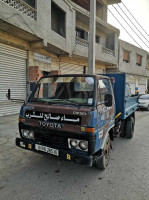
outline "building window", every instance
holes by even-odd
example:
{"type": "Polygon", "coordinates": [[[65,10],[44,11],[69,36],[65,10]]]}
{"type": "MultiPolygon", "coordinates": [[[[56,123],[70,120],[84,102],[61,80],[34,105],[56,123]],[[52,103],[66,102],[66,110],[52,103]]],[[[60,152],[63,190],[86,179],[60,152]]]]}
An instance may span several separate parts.
{"type": "Polygon", "coordinates": [[[100,43],[100,36],[96,35],[96,43],[100,43]]]}
{"type": "Polygon", "coordinates": [[[106,43],[106,48],[110,49],[114,51],[115,47],[114,40],[114,36],[112,35],[108,37],[107,36],[106,43]]]}
{"type": "Polygon", "coordinates": [[[33,8],[35,8],[35,2],[36,4],[35,0],[23,0],[25,3],[29,5],[33,8]]]}
{"type": "Polygon", "coordinates": [[[51,8],[51,26],[52,30],[59,34],[60,35],[65,38],[66,36],[66,13],[62,10],[54,3],[52,1],[51,8]]]}
{"type": "Polygon", "coordinates": [[[123,62],[128,63],[130,62],[130,52],[126,50],[124,50],[123,53],[123,62]]]}
{"type": "Polygon", "coordinates": [[[137,54],[136,60],[136,64],[137,66],[141,66],[142,64],[142,56],[137,54]]]}
{"type": "Polygon", "coordinates": [[[83,39],[88,41],[88,32],[87,32],[84,30],[80,28],[76,27],[76,37],[83,39]]]}
{"type": "Polygon", "coordinates": [[[86,74],[87,72],[87,67],[85,65],[83,68],[83,74],[86,74]]]}

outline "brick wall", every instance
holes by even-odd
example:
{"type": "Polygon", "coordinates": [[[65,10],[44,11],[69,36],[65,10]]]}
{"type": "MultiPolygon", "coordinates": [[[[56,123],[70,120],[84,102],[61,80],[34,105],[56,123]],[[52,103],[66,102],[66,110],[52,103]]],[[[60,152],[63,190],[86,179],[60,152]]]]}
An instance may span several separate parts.
{"type": "Polygon", "coordinates": [[[29,69],[29,82],[36,82],[43,76],[43,72],[40,70],[38,66],[30,66],[29,69]]]}

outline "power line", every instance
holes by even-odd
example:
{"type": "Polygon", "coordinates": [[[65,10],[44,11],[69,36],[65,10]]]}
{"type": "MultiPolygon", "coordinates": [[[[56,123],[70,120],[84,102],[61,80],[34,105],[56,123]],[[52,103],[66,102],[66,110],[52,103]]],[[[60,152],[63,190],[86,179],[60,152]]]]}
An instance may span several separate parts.
{"type": "Polygon", "coordinates": [[[149,47],[142,39],[136,32],[128,23],[125,19],[116,8],[112,5],[117,12],[127,24],[131,29],[138,37],[146,46],[147,47],[149,48],[149,47]]]}
{"type": "Polygon", "coordinates": [[[138,43],[138,46],[142,49],[143,49],[140,45],[130,34],[121,23],[109,9],[108,8],[109,11],[118,22],[128,34],[136,43],[137,45],[138,43]]]}
{"type": "Polygon", "coordinates": [[[122,1],[121,2],[130,14],[133,18],[138,24],[147,35],[149,36],[148,34],[140,24],[136,19],[131,13],[122,1]]]}
{"type": "MultiPolygon", "coordinates": [[[[142,33],[136,26],[133,22],[124,11],[119,5],[118,3],[117,5],[125,15],[130,21],[139,32],[143,37],[145,40],[149,42],[149,41],[142,33]]],[[[117,2],[115,0],[113,1],[117,2]]]]}

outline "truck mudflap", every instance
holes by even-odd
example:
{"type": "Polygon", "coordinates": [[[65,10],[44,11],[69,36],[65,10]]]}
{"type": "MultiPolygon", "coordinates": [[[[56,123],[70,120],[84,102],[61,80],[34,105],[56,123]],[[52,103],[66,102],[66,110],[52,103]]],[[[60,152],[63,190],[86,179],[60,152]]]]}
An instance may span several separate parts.
{"type": "Polygon", "coordinates": [[[44,154],[44,153],[53,155],[59,157],[63,160],[72,161],[76,163],[84,165],[91,166],[93,165],[93,156],[91,156],[80,154],[75,152],[71,149],[66,150],[64,149],[59,148],[51,147],[40,142],[40,143],[36,141],[23,139],[19,138],[16,138],[16,146],[20,147],[21,148],[35,152],[40,154],[44,154]]]}

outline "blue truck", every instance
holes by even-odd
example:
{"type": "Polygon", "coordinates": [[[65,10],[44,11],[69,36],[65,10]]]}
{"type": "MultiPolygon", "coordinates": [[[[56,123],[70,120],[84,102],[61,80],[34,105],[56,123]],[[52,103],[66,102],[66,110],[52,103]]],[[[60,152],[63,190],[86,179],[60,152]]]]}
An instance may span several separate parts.
{"type": "MultiPolygon", "coordinates": [[[[18,147],[38,153],[45,153],[60,157],[62,159],[90,166],[95,166],[101,169],[105,169],[109,162],[109,156],[111,144],[110,142],[117,135],[131,139],[134,133],[135,117],[135,112],[138,107],[138,96],[131,97],[129,85],[126,84],[126,74],[120,74],[91,75],[87,74],[70,74],[68,75],[50,75],[41,78],[29,98],[27,102],[22,105],[19,116],[19,127],[20,137],[16,139],[16,144],[18,147]]],[[[9,90],[8,98],[11,99],[9,90]]]]}

